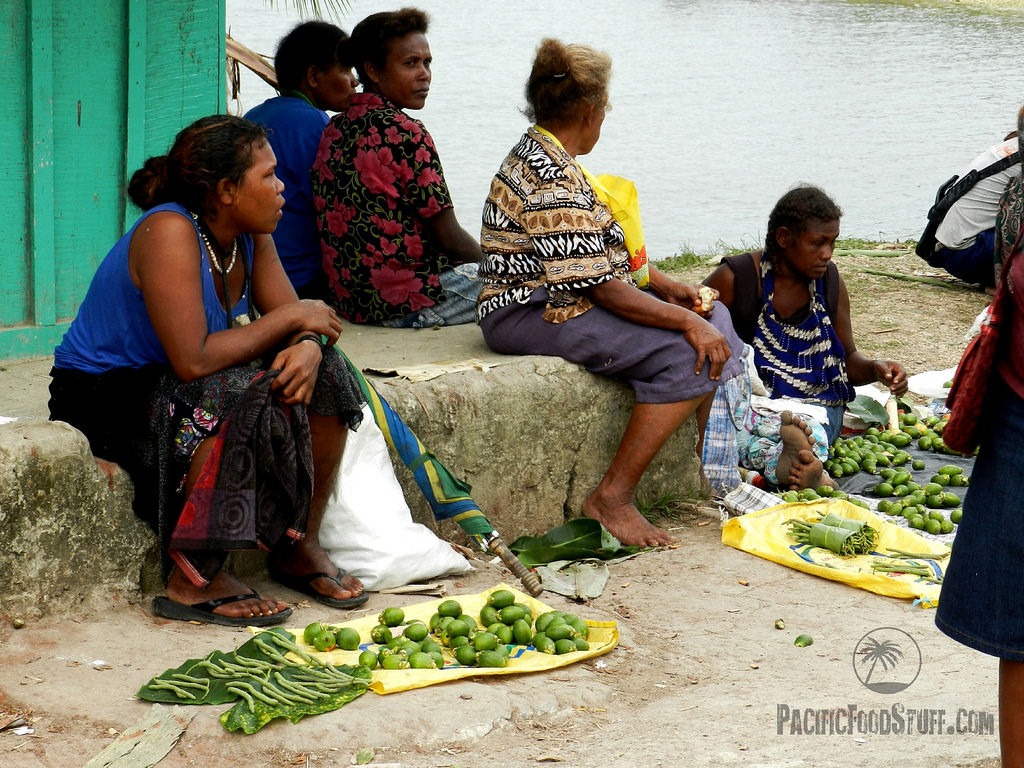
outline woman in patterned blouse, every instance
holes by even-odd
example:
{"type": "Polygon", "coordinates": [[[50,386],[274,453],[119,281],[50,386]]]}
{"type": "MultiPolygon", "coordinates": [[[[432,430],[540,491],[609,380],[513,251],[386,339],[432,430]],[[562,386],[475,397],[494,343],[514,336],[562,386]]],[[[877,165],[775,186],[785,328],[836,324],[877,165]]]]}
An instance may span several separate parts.
{"type": "Polygon", "coordinates": [[[363,91],[352,98],[349,109],[336,115],[326,126],[311,174],[325,269],[330,285],[330,298],[337,311],[352,322],[381,324],[397,327],[426,327],[475,321],[475,298],[480,286],[475,279],[481,254],[476,240],[458,225],[435,145],[422,123],[403,111],[423,109],[431,81],[431,52],[425,36],[428,17],[420,10],[408,8],[398,11],[373,14],[356,25],[349,42],[363,91]]]}
{"type": "Polygon", "coordinates": [[[742,349],[725,308],[715,303],[704,318],[694,311],[701,303],[695,286],[675,282],[651,266],[649,290],[638,289],[631,276],[623,231],[592,188],[575,157],[590,152],[598,141],[608,102],[609,56],[586,47],[545,40],[540,46],[527,85],[528,117],[537,121],[510,152],[493,181],[483,212],[481,281],[478,312],[485,339],[493,350],[513,354],[549,354],[579,363],[593,372],[626,380],[635,390],[636,403],[616,454],[604,477],[583,503],[583,514],[598,520],[626,545],[663,545],[673,541],[668,533],[644,520],[634,505],[634,491],[643,473],[666,440],[694,413],[702,436],[713,393],[720,382],[741,372],[741,364],[731,351],[742,349]]]}

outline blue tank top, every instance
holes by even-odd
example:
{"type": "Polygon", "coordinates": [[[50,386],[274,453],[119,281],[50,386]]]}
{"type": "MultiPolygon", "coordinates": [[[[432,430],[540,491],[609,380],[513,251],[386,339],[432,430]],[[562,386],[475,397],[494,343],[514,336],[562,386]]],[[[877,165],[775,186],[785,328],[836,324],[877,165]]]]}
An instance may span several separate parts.
{"type": "MultiPolygon", "coordinates": [[[[163,211],[179,213],[192,223],[196,234],[196,257],[202,260],[201,274],[204,309],[209,334],[227,329],[227,315],[217,295],[200,237],[198,226],[186,208],[175,202],[156,206],[145,213],[114,246],[97,269],[78,314],[53,354],[55,367],[97,374],[120,368],[139,368],[152,364],[170,364],[167,356],[148,317],[142,293],[132,281],[128,266],[129,246],[133,235],[139,225],[152,214],[163,211]]],[[[240,251],[252,270],[253,242],[249,235],[242,235],[240,251]]],[[[244,292],[231,311],[232,318],[247,314],[247,298],[244,292]]]]}

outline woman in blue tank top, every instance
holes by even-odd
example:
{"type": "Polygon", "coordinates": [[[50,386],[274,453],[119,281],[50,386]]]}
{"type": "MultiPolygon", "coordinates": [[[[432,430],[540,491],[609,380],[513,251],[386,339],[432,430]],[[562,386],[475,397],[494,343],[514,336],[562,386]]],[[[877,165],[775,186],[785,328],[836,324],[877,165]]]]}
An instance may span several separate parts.
{"type": "Polygon", "coordinates": [[[279,261],[271,236],[281,216],[283,185],[275,175],[276,160],[262,128],[241,118],[216,114],[182,129],[167,156],[152,157],[132,177],[128,194],[145,213],[102,261],[74,322],[55,352],[50,405],[51,418],[68,422],[86,434],[95,455],[119,463],[135,481],[135,511],[156,529],[163,552],[168,596],[154,599],[153,611],[164,617],[240,626],[278,624],[292,612],[285,604],[255,592],[222,569],[227,551],[260,547],[270,552],[268,566],[275,579],[334,607],[351,607],[368,599],[358,579],[338,571],[318,543],[318,530],[349,427],[357,425],[363,397],[345,359],[332,347],[342,330],[337,314],[321,301],[299,301],[279,261]]]}

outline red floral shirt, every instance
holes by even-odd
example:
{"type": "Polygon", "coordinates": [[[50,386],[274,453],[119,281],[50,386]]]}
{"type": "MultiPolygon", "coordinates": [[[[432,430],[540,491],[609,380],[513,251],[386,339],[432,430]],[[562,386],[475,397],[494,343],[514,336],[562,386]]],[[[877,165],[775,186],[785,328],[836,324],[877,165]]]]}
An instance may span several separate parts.
{"type": "Polygon", "coordinates": [[[363,93],[355,95],[348,110],[333,117],[325,128],[311,175],[325,270],[330,284],[332,303],[340,314],[355,323],[380,323],[407,315],[444,300],[438,274],[456,264],[439,248],[424,220],[453,206],[437,151],[423,124],[377,94],[363,93]]]}

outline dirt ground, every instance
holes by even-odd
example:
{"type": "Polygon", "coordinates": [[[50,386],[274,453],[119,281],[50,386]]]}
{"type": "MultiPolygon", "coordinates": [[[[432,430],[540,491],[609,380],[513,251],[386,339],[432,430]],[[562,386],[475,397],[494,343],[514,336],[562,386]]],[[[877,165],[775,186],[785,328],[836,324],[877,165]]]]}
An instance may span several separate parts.
{"type": "MultiPolygon", "coordinates": [[[[216,718],[225,707],[195,707],[195,718],[160,767],[211,766],[348,766],[361,750],[372,750],[372,764],[418,768],[513,766],[553,763],[569,766],[863,766],[964,766],[998,768],[998,741],[994,732],[997,668],[995,660],[964,649],[935,630],[932,611],[795,571],[722,545],[717,522],[697,514],[671,524],[680,544],[613,565],[605,593],[585,606],[546,592],[542,599],[552,607],[572,610],[589,619],[617,621],[621,644],[606,655],[548,672],[463,680],[385,696],[368,693],[339,710],[291,724],[278,720],[250,737],[225,732],[216,718]],[[921,670],[911,687],[897,694],[876,694],[859,683],[852,654],[863,636],[885,626],[908,633],[920,650],[921,670]],[[863,730],[830,733],[814,719],[829,711],[862,713],[863,730]],[[871,723],[890,722],[894,711],[909,724],[897,733],[871,723]],[[794,646],[796,635],[807,633],[815,640],[809,647],[794,646]]],[[[235,647],[247,638],[245,631],[154,619],[145,606],[114,601],[108,614],[45,619],[15,630],[8,619],[0,630],[0,709],[24,713],[34,733],[0,732],[0,764],[8,768],[61,768],[85,763],[148,711],[151,705],[132,698],[135,691],[152,676],[189,658],[235,647]]],[[[364,609],[349,614],[299,602],[290,626],[300,627],[312,620],[340,621],[425,598],[374,595],[364,609]]],[[[478,560],[476,571],[447,583],[452,595],[475,593],[514,579],[501,566],[478,560]]]]}
{"type": "MultiPolygon", "coordinates": [[[[339,710],[291,724],[278,720],[251,737],[227,733],[216,718],[226,707],[200,707],[176,745],[159,764],[163,768],[194,766],[348,766],[360,750],[372,750],[372,765],[474,768],[552,763],[570,766],[879,766],[964,766],[998,768],[998,738],[995,732],[997,663],[958,645],[934,629],[933,611],[804,574],[722,545],[718,520],[696,512],[668,522],[680,543],[613,565],[605,593],[586,605],[547,592],[541,600],[589,619],[618,621],[621,643],[608,654],[550,672],[464,680],[386,696],[368,693],[339,710]],[[920,673],[909,688],[896,694],[878,694],[860,684],[853,654],[863,636],[885,626],[908,633],[920,651],[920,673]],[[824,713],[843,712],[835,722],[845,723],[852,708],[864,726],[832,733],[822,725],[824,713]],[[793,645],[799,633],[814,637],[808,648],[793,645]],[[902,729],[885,728],[897,715],[908,724],[902,729]]],[[[27,768],[83,765],[151,709],[133,695],[147,679],[186,659],[236,647],[249,636],[242,630],[185,624],[153,618],[146,603],[131,604],[114,596],[108,613],[44,618],[16,630],[7,614],[0,624],[0,713],[21,713],[33,732],[0,731],[0,767],[27,768]]],[[[963,333],[987,300],[982,291],[951,282],[948,288],[867,274],[867,269],[912,274],[928,267],[905,250],[891,257],[838,254],[836,259],[853,296],[854,331],[861,350],[901,361],[910,373],[953,366],[964,348],[963,333]]],[[[375,594],[363,609],[347,613],[300,601],[288,626],[301,627],[313,620],[341,621],[428,598],[375,594]]],[[[474,572],[445,582],[450,595],[477,593],[502,582],[518,586],[503,566],[480,559],[474,572]]],[[[253,584],[287,600],[301,597],[271,584],[253,584]]],[[[707,266],[688,268],[690,278],[704,277],[707,266]]]]}

